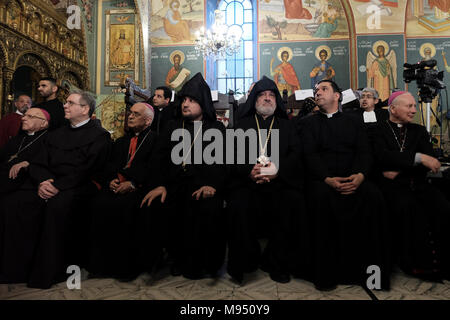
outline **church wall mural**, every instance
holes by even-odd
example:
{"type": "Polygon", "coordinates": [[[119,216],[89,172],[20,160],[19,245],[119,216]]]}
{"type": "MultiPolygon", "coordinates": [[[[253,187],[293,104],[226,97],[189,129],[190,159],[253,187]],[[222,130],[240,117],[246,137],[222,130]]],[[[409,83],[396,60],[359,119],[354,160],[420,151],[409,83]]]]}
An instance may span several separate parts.
{"type": "MultiPolygon", "coordinates": [[[[438,60],[437,68],[444,71],[444,83],[449,84],[449,69],[444,60],[450,53],[447,42],[450,36],[450,1],[424,0],[253,0],[255,28],[254,35],[256,60],[254,73],[256,81],[264,75],[277,80],[280,90],[284,84],[279,81],[283,72],[292,83],[286,86],[290,94],[295,88],[308,89],[319,79],[330,77],[337,81],[342,88],[373,86],[379,89],[382,98],[386,98],[394,87],[406,89],[403,79],[403,64],[406,60],[416,62],[423,58],[420,53],[421,45],[428,42],[436,47],[434,58],[438,60]]],[[[158,85],[165,85],[169,74],[171,87],[178,91],[181,84],[198,71],[204,73],[209,66],[203,58],[195,56],[195,32],[203,26],[208,26],[219,1],[195,0],[149,0],[150,34],[151,52],[149,56],[150,72],[149,76],[152,92],[158,85]]],[[[99,2],[95,1],[91,9],[94,33],[97,26],[96,16],[99,2]]],[[[119,1],[103,0],[101,8],[118,9],[115,5],[119,1]]],[[[112,88],[101,85],[101,95],[108,95],[112,88]]],[[[128,7],[134,7],[134,0],[124,0],[128,7]]],[[[415,83],[410,83],[409,89],[415,91],[415,83]]],[[[142,65],[138,72],[145,73],[142,65]]],[[[88,53],[90,63],[92,51],[88,53]]],[[[217,84],[210,80],[213,88],[217,84]]],[[[105,63],[103,55],[101,63],[105,63]]]]}
{"type": "Polygon", "coordinates": [[[405,21],[404,16],[407,0],[349,0],[355,21],[356,32],[359,34],[364,33],[364,34],[383,33],[381,34],[404,32],[405,21]]]}
{"type": "Polygon", "coordinates": [[[151,60],[152,66],[152,74],[151,81],[153,90],[159,86],[167,86],[176,92],[180,90],[184,83],[190,79],[194,75],[198,72],[203,72],[203,59],[197,55],[193,46],[179,46],[175,47],[153,47],[152,50],[151,60]]]}
{"type": "Polygon", "coordinates": [[[272,41],[277,40],[281,41],[292,40],[301,40],[330,39],[348,37],[349,32],[345,15],[343,8],[339,0],[305,0],[301,1],[295,0],[266,0],[262,1],[258,1],[259,5],[258,17],[259,31],[259,41],[272,41]]]}
{"type": "Polygon", "coordinates": [[[153,44],[158,45],[185,44],[193,44],[195,40],[195,32],[204,26],[204,0],[156,0],[151,2],[151,13],[150,24],[151,40],[153,44]]]}
{"type": "Polygon", "coordinates": [[[449,17],[450,5],[450,1],[440,0],[409,0],[406,9],[406,34],[409,36],[450,36],[450,21],[449,17]]]}
{"type": "Polygon", "coordinates": [[[404,52],[404,35],[378,35],[374,36],[357,36],[358,60],[358,87],[373,87],[379,92],[379,96],[383,101],[387,99],[394,88],[404,89],[403,74],[404,52]]]}
{"type": "Polygon", "coordinates": [[[348,40],[338,40],[334,41],[297,42],[275,43],[266,43],[260,44],[260,75],[265,75],[272,79],[276,82],[281,94],[286,88],[289,95],[300,89],[311,89],[319,81],[323,79],[334,79],[342,88],[346,89],[350,86],[348,74],[349,74],[349,47],[348,40]]]}

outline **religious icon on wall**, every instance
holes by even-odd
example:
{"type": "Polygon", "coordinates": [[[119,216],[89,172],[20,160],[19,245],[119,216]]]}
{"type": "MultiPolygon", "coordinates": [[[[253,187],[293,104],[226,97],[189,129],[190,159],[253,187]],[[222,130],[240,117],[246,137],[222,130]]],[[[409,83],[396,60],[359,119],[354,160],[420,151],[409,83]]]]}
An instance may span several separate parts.
{"type": "Polygon", "coordinates": [[[436,47],[431,43],[423,43],[420,48],[419,51],[420,56],[423,58],[422,61],[426,61],[430,60],[435,56],[436,52],[436,47]]]}
{"type": "Polygon", "coordinates": [[[178,92],[189,78],[191,73],[191,71],[187,69],[182,66],[185,60],[185,54],[179,50],[175,50],[170,54],[169,59],[173,66],[168,72],[166,78],[165,84],[170,88],[176,92],[178,92]]]}
{"type": "Polygon", "coordinates": [[[106,29],[105,46],[106,50],[105,57],[105,86],[116,86],[120,85],[120,80],[115,76],[120,72],[124,72],[128,74],[133,74],[135,83],[139,85],[140,79],[140,55],[140,28],[136,14],[134,9],[117,9],[112,10],[108,10],[105,15],[106,25],[106,29]]]}
{"type": "Polygon", "coordinates": [[[316,84],[320,81],[325,79],[330,80],[334,80],[335,71],[331,64],[327,61],[331,56],[331,50],[327,45],[323,45],[316,48],[315,53],[316,58],[319,60],[313,67],[312,71],[310,72],[311,84],[311,88],[314,88],[316,84]]]}
{"type": "Polygon", "coordinates": [[[287,90],[289,96],[297,90],[301,89],[299,81],[297,75],[293,66],[288,62],[292,59],[293,55],[292,49],[288,47],[282,47],[278,50],[277,55],[278,59],[281,63],[274,68],[273,69],[273,65],[275,58],[272,58],[270,64],[270,74],[273,78],[281,95],[283,94],[283,90],[287,90]]]}
{"type": "Polygon", "coordinates": [[[384,41],[380,40],[373,43],[372,50],[368,52],[366,61],[367,75],[367,87],[375,88],[378,91],[381,101],[387,100],[392,91],[397,86],[397,70],[396,55],[394,50],[390,50],[389,45],[384,41]]]}
{"type": "Polygon", "coordinates": [[[133,69],[134,65],[134,25],[111,25],[111,35],[112,39],[110,46],[110,55],[111,69],[133,69]]]}

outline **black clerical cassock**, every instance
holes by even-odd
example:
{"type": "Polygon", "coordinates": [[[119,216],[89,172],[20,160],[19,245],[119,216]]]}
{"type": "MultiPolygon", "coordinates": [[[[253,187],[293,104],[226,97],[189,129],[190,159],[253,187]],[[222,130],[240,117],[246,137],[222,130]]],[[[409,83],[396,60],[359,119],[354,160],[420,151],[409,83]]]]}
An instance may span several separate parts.
{"type": "Polygon", "coordinates": [[[395,123],[387,120],[378,124],[372,132],[374,153],[377,161],[376,171],[379,185],[383,192],[389,208],[392,234],[394,257],[404,271],[413,275],[432,280],[449,279],[450,275],[450,217],[450,204],[439,190],[427,182],[426,175],[429,169],[419,163],[415,164],[416,153],[420,153],[433,156],[433,151],[429,136],[424,127],[413,123],[406,124],[400,127],[395,123]],[[381,174],[386,171],[400,172],[393,180],[386,178],[381,174]]]}
{"type": "Polygon", "coordinates": [[[320,113],[308,117],[303,126],[301,135],[304,143],[304,157],[308,176],[307,191],[307,196],[309,200],[311,229],[313,236],[314,266],[312,280],[318,288],[330,288],[342,283],[353,283],[365,285],[368,277],[367,268],[372,265],[379,266],[381,273],[381,288],[388,288],[390,267],[387,253],[386,236],[385,206],[381,193],[376,186],[367,180],[372,160],[366,131],[360,122],[352,116],[338,111],[332,116],[320,113]],[[361,172],[365,178],[353,195],[342,195],[323,181],[328,177],[348,177],[361,172]]]}
{"type": "Polygon", "coordinates": [[[178,117],[174,103],[169,103],[168,105],[160,109],[158,107],[154,107],[155,113],[154,119],[151,125],[151,129],[159,135],[165,131],[170,121],[178,117]]]}
{"type": "Polygon", "coordinates": [[[287,120],[287,115],[275,83],[266,77],[256,83],[241,111],[242,116],[236,128],[255,132],[258,140],[255,145],[250,146],[248,141],[245,146],[245,164],[238,164],[235,157],[234,165],[230,166],[229,194],[227,215],[228,261],[228,273],[239,282],[243,280],[243,273],[255,271],[261,263],[264,270],[269,272],[273,280],[282,282],[289,281],[289,273],[292,271],[300,276],[304,272],[309,258],[306,252],[307,244],[305,205],[303,194],[303,178],[300,154],[301,150],[299,140],[292,122],[287,120]],[[276,139],[272,133],[267,144],[267,151],[266,156],[271,157],[275,152],[274,147],[279,148],[278,176],[269,182],[258,184],[249,177],[250,173],[262,151],[266,142],[271,126],[273,130],[278,130],[278,140],[273,145],[271,140],[276,139]],[[274,114],[265,119],[256,113],[255,104],[259,93],[268,90],[272,91],[276,96],[276,108],[274,114]],[[258,238],[268,238],[268,243],[262,256],[258,238]],[[250,148],[257,148],[258,152],[255,158],[250,159],[250,148]],[[266,136],[261,132],[266,129],[266,136]]]}
{"type": "MultiPolygon", "coordinates": [[[[201,164],[194,164],[195,144],[202,144],[202,152],[210,142],[204,141],[198,131],[198,127],[189,119],[184,118],[171,121],[164,133],[159,137],[158,150],[159,186],[164,186],[167,190],[167,196],[165,204],[161,207],[160,198],[154,200],[148,210],[164,210],[167,223],[161,227],[166,235],[166,245],[174,260],[175,268],[185,277],[194,279],[201,278],[207,275],[215,275],[223,263],[225,254],[225,242],[223,232],[223,188],[225,176],[225,170],[224,165],[219,163],[207,164],[203,160],[201,164]],[[172,149],[182,141],[171,141],[171,136],[174,130],[185,128],[189,133],[191,138],[186,146],[187,153],[182,157],[191,157],[191,164],[186,160],[184,165],[174,163],[171,158],[172,149]],[[195,200],[192,195],[195,191],[204,186],[211,186],[217,191],[213,197],[195,200]],[[170,223],[169,227],[163,227],[170,223]]],[[[185,84],[179,94],[182,102],[184,97],[191,97],[199,103],[202,109],[203,119],[201,123],[201,129],[203,133],[210,129],[217,129],[223,134],[225,129],[222,123],[216,120],[216,116],[211,97],[210,89],[199,72],[185,84]]]]}
{"type": "Polygon", "coordinates": [[[91,240],[91,248],[88,266],[88,271],[95,274],[107,275],[124,279],[134,278],[142,271],[150,271],[161,251],[160,237],[155,236],[161,227],[160,223],[152,218],[158,218],[150,214],[144,214],[139,208],[143,197],[150,187],[154,187],[152,170],[158,169],[152,163],[156,141],[156,134],[148,127],[136,136],[134,132],[128,134],[116,140],[113,144],[112,151],[101,177],[100,183],[102,190],[92,201],[91,206],[92,217],[91,240]],[[118,179],[122,182],[129,181],[135,186],[135,190],[122,194],[111,191],[109,185],[113,179],[118,179]],[[130,147],[137,138],[134,150],[130,147]]]}
{"type": "Polygon", "coordinates": [[[86,251],[83,239],[86,239],[86,227],[89,223],[89,218],[84,216],[87,210],[87,202],[96,189],[91,180],[103,166],[109,151],[110,141],[110,134],[100,126],[98,121],[92,120],[77,128],[64,126],[49,133],[44,147],[45,151],[31,163],[29,168],[30,178],[36,187],[32,190],[21,189],[9,195],[1,205],[5,222],[2,227],[9,232],[4,238],[1,260],[2,281],[11,282],[27,282],[28,286],[39,288],[49,288],[53,283],[67,280],[66,267],[72,264],[81,266],[80,251],[86,251]],[[54,185],[60,192],[46,201],[40,198],[37,193],[37,185],[48,179],[54,179],[54,185]]]}
{"type": "Polygon", "coordinates": [[[31,163],[35,158],[39,158],[44,150],[43,145],[46,139],[48,130],[45,129],[40,131],[36,132],[31,135],[26,132],[21,132],[10,140],[7,144],[0,149],[0,197],[6,193],[17,190],[27,179],[28,175],[28,168],[22,168],[15,179],[10,179],[9,174],[11,167],[24,161],[31,163]]]}

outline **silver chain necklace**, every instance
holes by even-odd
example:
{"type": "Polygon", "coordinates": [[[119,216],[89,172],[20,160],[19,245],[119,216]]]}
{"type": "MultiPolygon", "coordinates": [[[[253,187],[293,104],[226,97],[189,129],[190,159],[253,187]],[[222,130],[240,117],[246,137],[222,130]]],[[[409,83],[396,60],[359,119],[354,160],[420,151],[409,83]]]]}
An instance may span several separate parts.
{"type": "Polygon", "coordinates": [[[405,131],[404,138],[401,146],[399,140],[392,126],[389,122],[389,120],[386,120],[386,121],[394,136],[398,146],[400,150],[400,152],[403,152],[404,150],[404,146],[406,141],[407,133],[407,127],[405,127],[405,131]]]}

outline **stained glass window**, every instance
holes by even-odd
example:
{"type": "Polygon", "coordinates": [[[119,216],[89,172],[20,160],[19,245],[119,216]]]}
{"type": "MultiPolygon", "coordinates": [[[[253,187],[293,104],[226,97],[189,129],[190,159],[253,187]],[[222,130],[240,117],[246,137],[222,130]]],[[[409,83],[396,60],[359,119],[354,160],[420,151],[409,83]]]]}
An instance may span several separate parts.
{"type": "Polygon", "coordinates": [[[219,10],[223,11],[225,19],[225,24],[230,27],[237,26],[242,29],[242,38],[239,52],[217,60],[217,83],[219,92],[226,94],[231,89],[238,95],[245,94],[253,81],[253,12],[251,0],[222,0],[219,5],[219,10]]]}

